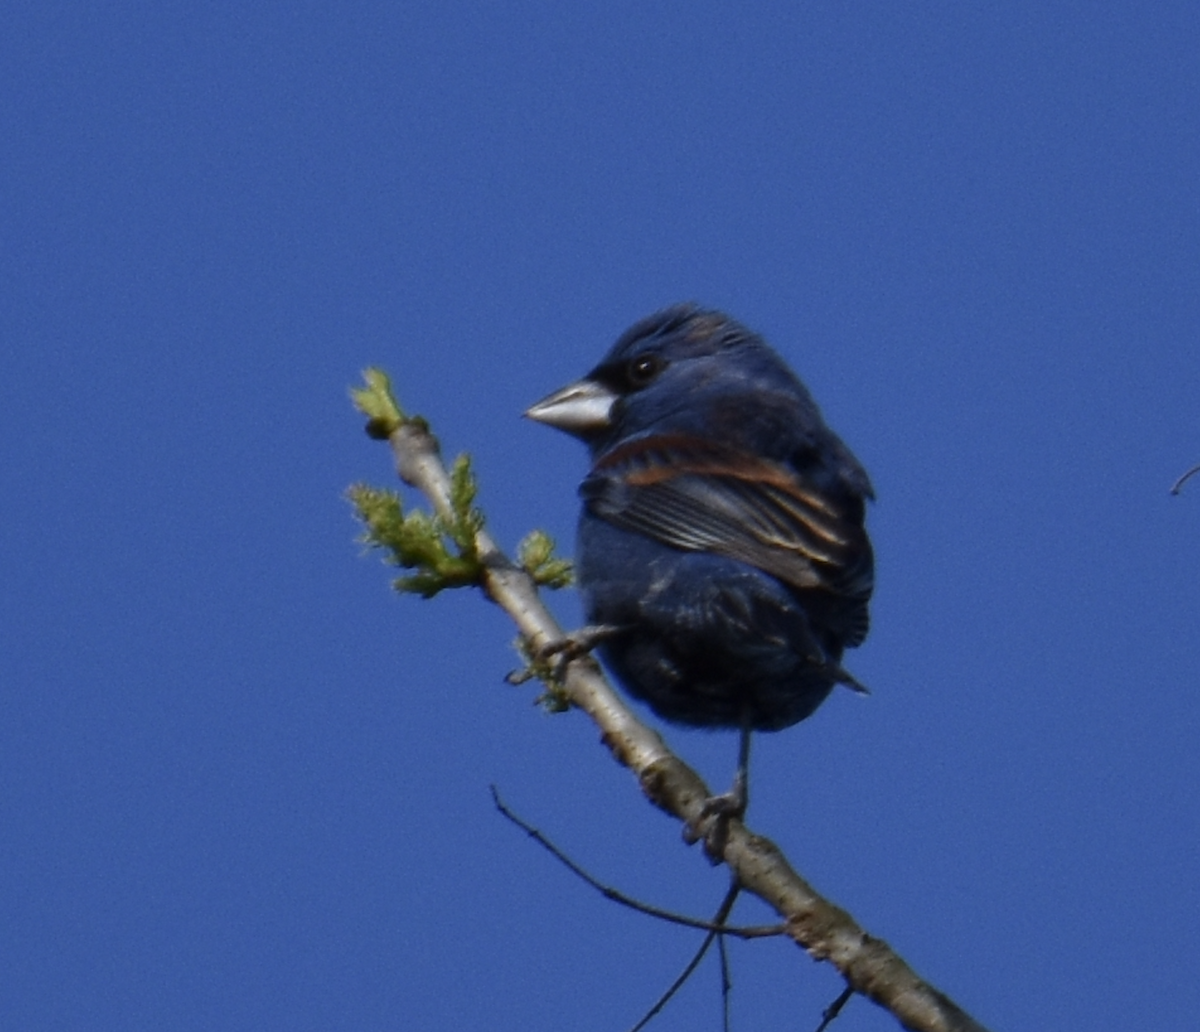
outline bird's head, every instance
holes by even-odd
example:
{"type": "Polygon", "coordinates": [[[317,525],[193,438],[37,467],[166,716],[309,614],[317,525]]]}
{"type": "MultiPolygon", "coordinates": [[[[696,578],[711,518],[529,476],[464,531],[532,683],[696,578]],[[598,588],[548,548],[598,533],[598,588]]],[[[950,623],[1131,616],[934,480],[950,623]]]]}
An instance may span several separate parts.
{"type": "Polygon", "coordinates": [[[625,440],[644,433],[728,433],[733,441],[741,436],[742,428],[759,422],[774,409],[787,409],[779,415],[789,420],[820,417],[807,391],[778,356],[757,335],[724,314],[690,305],[676,305],[643,319],[623,334],[592,372],[535,403],[524,415],[583,439],[595,454],[604,451],[613,440],[625,440]]]}

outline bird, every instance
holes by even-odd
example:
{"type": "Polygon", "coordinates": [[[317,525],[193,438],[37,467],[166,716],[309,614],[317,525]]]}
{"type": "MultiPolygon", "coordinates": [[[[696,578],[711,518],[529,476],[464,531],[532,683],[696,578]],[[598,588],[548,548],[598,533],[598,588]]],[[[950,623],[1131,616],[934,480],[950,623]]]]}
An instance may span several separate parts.
{"type": "Polygon", "coordinates": [[[732,790],[705,802],[702,816],[742,817],[747,804],[750,733],[785,730],[810,716],[839,684],[866,691],[842,665],[843,652],[865,641],[874,582],[874,556],[865,527],[865,506],[875,495],[862,463],[826,424],[808,389],[764,339],[724,312],[678,303],[642,319],[626,330],[591,372],[533,404],[524,415],[580,439],[588,449],[592,466],[581,484],[576,566],[587,626],[571,638],[594,648],[625,691],[670,724],[740,732],[738,765],[732,790]]]}

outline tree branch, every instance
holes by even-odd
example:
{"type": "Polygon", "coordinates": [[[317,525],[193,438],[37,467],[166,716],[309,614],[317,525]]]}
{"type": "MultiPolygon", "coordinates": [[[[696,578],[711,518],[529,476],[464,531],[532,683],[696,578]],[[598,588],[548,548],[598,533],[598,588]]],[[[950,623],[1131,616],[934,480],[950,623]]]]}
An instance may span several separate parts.
{"type": "MultiPolygon", "coordinates": [[[[790,865],[774,843],[748,830],[739,820],[731,820],[721,857],[741,885],[773,908],[785,922],[787,935],[813,958],[834,964],[850,988],[890,1011],[904,1028],[918,1032],[987,1032],[983,1027],[942,993],[922,980],[885,942],[868,934],[846,912],[821,897],[790,865]]],[[[609,685],[595,660],[585,656],[567,663],[561,686],[551,686],[594,721],[615,759],[634,773],[646,797],[659,808],[693,827],[703,818],[702,806],[711,793],[698,774],[670,751],[659,734],[642,723],[609,685]]],[[[396,406],[381,413],[375,391],[387,379],[374,371],[368,374],[368,391],[355,392],[356,405],[369,416],[368,433],[389,442],[400,478],[428,498],[439,520],[447,527],[460,525],[462,513],[436,439],[420,417],[404,417],[396,406]]],[[[478,583],[488,597],[507,611],[534,652],[566,635],[543,603],[532,575],[508,559],[481,526],[475,530],[471,550],[480,565],[478,583]]]]}

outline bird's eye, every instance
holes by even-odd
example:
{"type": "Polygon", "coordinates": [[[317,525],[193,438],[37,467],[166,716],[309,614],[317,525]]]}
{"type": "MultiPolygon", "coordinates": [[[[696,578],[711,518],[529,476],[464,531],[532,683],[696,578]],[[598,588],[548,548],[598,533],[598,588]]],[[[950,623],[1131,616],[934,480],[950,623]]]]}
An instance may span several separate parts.
{"type": "Polygon", "coordinates": [[[634,388],[641,388],[646,386],[656,378],[666,366],[666,362],[658,355],[648,354],[632,359],[627,368],[627,376],[630,383],[634,388]]]}

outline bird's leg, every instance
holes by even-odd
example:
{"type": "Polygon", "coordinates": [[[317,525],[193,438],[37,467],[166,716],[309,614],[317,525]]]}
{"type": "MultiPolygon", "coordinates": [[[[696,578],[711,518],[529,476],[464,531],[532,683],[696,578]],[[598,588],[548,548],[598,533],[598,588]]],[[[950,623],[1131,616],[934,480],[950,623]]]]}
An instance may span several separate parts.
{"type": "Polygon", "coordinates": [[[728,823],[731,818],[742,819],[748,806],[748,771],[751,731],[749,720],[744,720],[740,730],[738,763],[733,785],[729,791],[721,795],[711,796],[703,802],[699,818],[685,826],[683,833],[685,841],[691,845],[703,837],[708,855],[718,860],[722,856],[728,833],[728,823]]]}

